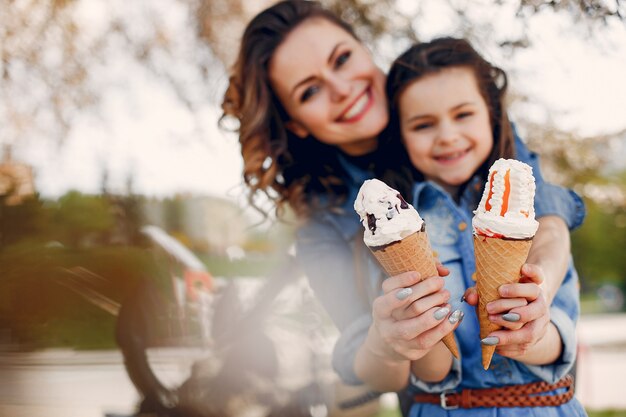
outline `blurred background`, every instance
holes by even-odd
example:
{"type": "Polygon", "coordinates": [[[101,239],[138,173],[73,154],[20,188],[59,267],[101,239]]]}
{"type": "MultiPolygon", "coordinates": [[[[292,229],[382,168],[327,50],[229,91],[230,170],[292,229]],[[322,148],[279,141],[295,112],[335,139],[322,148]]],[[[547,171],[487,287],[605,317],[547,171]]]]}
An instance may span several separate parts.
{"type": "MultiPolygon", "coordinates": [[[[242,165],[236,135],[217,129],[221,100],[240,35],[250,17],[273,2],[260,0],[0,0],[0,412],[0,416],[197,416],[344,415],[399,416],[393,396],[378,396],[339,384],[330,369],[329,358],[337,334],[290,258],[293,224],[265,218],[248,208],[240,178],[242,165]]],[[[572,234],[572,252],[580,275],[583,313],[580,324],[577,394],[592,416],[626,416],[626,402],[620,377],[626,374],[626,196],[626,5],[619,0],[436,0],[327,0],[323,3],[354,24],[383,69],[412,42],[440,35],[467,36],[484,55],[504,68],[510,76],[511,116],[529,147],[541,154],[544,177],[575,190],[584,197],[589,211],[584,225],[572,234]]]]}

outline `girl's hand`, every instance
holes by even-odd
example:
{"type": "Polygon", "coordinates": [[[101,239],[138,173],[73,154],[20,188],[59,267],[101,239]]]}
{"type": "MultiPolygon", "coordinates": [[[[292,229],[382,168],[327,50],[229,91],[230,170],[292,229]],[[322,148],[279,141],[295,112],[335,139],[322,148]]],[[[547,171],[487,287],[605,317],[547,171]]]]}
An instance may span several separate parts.
{"type": "MultiPolygon", "coordinates": [[[[494,332],[488,336],[498,338],[497,351],[501,355],[513,358],[523,355],[545,335],[550,319],[550,312],[542,286],[543,280],[543,271],[538,265],[526,264],[522,268],[522,277],[519,283],[501,285],[499,292],[502,298],[487,304],[487,310],[490,314],[489,318],[493,323],[501,326],[505,329],[494,332]]],[[[468,303],[475,305],[478,299],[475,289],[468,289],[464,295],[468,303]]]]}
{"type": "Polygon", "coordinates": [[[422,280],[417,272],[408,272],[386,279],[383,283],[383,290],[384,294],[376,298],[373,303],[373,315],[374,323],[370,330],[376,333],[374,340],[378,340],[377,346],[370,347],[377,355],[396,361],[420,359],[447,334],[453,330],[460,318],[458,312],[455,316],[450,314],[450,306],[446,304],[450,296],[449,292],[443,288],[443,279],[439,277],[432,277],[422,280]],[[445,318],[454,317],[452,321],[445,318]]]}

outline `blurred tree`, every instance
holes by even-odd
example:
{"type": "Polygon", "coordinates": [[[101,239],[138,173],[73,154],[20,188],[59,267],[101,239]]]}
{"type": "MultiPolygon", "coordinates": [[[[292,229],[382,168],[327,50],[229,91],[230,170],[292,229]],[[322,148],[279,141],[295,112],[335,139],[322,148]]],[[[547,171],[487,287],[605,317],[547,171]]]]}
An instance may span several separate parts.
{"type": "MultiPolygon", "coordinates": [[[[623,207],[615,209],[611,209],[587,199],[587,219],[581,228],[572,234],[572,251],[577,268],[581,276],[583,284],[596,289],[600,284],[608,282],[622,286],[622,290],[626,290],[626,281],[624,275],[626,268],[626,258],[623,254],[626,243],[626,209],[623,207]]],[[[626,172],[623,172],[621,183],[622,187],[626,186],[626,172]]]]}
{"type": "Polygon", "coordinates": [[[140,67],[170,86],[181,102],[191,109],[207,100],[207,84],[202,81],[218,63],[206,46],[197,41],[193,31],[181,32],[180,27],[193,26],[189,5],[185,0],[170,0],[162,2],[126,2],[122,0],[101,1],[93,0],[0,0],[0,143],[15,143],[28,139],[54,138],[60,144],[82,114],[98,117],[105,91],[119,87],[119,74],[140,67]]]}
{"type": "MultiPolygon", "coordinates": [[[[212,88],[224,79],[215,79],[215,74],[222,71],[222,64],[231,65],[244,25],[252,15],[273,2],[269,0],[168,0],[160,2],[141,2],[82,0],[0,0],[0,141],[11,144],[29,137],[53,137],[62,142],[80,114],[98,109],[103,98],[103,92],[120,82],[112,74],[139,66],[170,86],[182,103],[194,110],[211,98],[212,88]]],[[[358,33],[384,58],[389,59],[406,46],[407,42],[419,39],[420,22],[430,18],[430,9],[445,7],[456,15],[456,34],[478,39],[488,39],[503,46],[514,48],[530,46],[530,42],[523,31],[516,37],[499,39],[491,16],[477,17],[475,2],[447,0],[412,2],[397,0],[322,0],[326,5],[355,26],[358,33]]],[[[524,22],[547,10],[570,15],[575,21],[588,23],[587,27],[626,19],[625,5],[621,1],[581,0],[554,1],[522,0],[506,2],[499,0],[493,5],[524,22]]]]}
{"type": "Polygon", "coordinates": [[[111,209],[105,198],[101,196],[94,196],[84,195],[78,192],[69,192],[58,200],[58,208],[54,217],[54,221],[57,226],[56,231],[59,240],[65,244],[75,248],[100,240],[100,237],[113,227],[113,217],[111,209]]]}
{"type": "Polygon", "coordinates": [[[7,247],[20,241],[26,238],[33,239],[41,239],[47,230],[48,220],[50,216],[43,203],[37,196],[32,196],[23,200],[20,204],[6,204],[7,195],[0,195],[0,251],[7,247]]]}

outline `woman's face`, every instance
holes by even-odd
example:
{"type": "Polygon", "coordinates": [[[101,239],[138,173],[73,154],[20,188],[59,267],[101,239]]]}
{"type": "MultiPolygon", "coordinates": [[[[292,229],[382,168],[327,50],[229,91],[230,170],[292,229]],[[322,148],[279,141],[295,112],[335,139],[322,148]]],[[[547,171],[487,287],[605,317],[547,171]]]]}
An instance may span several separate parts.
{"type": "Polygon", "coordinates": [[[269,64],[269,76],[272,87],[291,119],[287,124],[288,128],[300,137],[313,136],[322,142],[337,146],[350,155],[362,155],[373,151],[377,144],[377,136],[388,123],[388,111],[384,89],[385,77],[382,71],[375,65],[369,52],[361,43],[340,27],[322,18],[313,18],[302,23],[293,30],[276,50],[269,64]]]}
{"type": "Polygon", "coordinates": [[[464,67],[453,67],[426,76],[412,83],[400,94],[398,103],[399,107],[401,134],[411,161],[416,168],[429,180],[436,182],[453,195],[456,195],[459,186],[469,180],[487,159],[493,147],[493,137],[487,104],[479,91],[477,82],[472,70],[464,67]]]}

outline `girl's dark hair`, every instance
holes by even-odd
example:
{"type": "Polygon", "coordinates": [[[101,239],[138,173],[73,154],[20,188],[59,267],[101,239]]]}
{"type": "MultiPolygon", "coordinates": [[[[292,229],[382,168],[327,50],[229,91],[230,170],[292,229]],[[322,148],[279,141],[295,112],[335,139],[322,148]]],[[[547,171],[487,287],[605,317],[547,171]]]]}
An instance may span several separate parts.
{"type": "Polygon", "coordinates": [[[306,216],[310,212],[312,197],[317,191],[340,199],[346,195],[348,189],[340,178],[345,174],[338,160],[336,147],[324,144],[313,138],[301,139],[286,128],[285,123],[290,119],[271,87],[268,72],[268,65],[275,51],[295,28],[305,21],[314,18],[324,19],[340,27],[356,39],[353,29],[346,23],[314,1],[296,0],[286,0],[278,3],[259,13],[246,27],[237,59],[232,69],[229,87],[225,93],[222,106],[223,114],[220,120],[220,126],[224,127],[224,123],[230,115],[239,121],[238,131],[244,163],[243,177],[249,191],[248,197],[251,204],[256,208],[255,197],[260,193],[264,193],[275,203],[277,214],[281,214],[285,203],[289,204],[299,216],[306,216]]]}
{"type": "MultiPolygon", "coordinates": [[[[479,168],[477,174],[486,182],[489,168],[498,158],[511,158],[515,155],[513,132],[506,112],[504,98],[508,83],[506,72],[487,61],[475,50],[467,40],[448,37],[434,39],[430,42],[415,44],[393,62],[385,85],[390,108],[390,122],[382,136],[378,151],[386,153],[379,156],[379,160],[388,161],[379,167],[379,173],[390,186],[399,190],[405,198],[410,198],[412,186],[415,181],[423,181],[424,177],[411,163],[401,139],[401,135],[398,102],[400,95],[410,84],[425,76],[453,67],[463,67],[471,69],[475,76],[480,94],[484,99],[488,107],[494,143],[491,154],[479,168]]],[[[466,185],[462,184],[461,192],[466,185]]]]}

